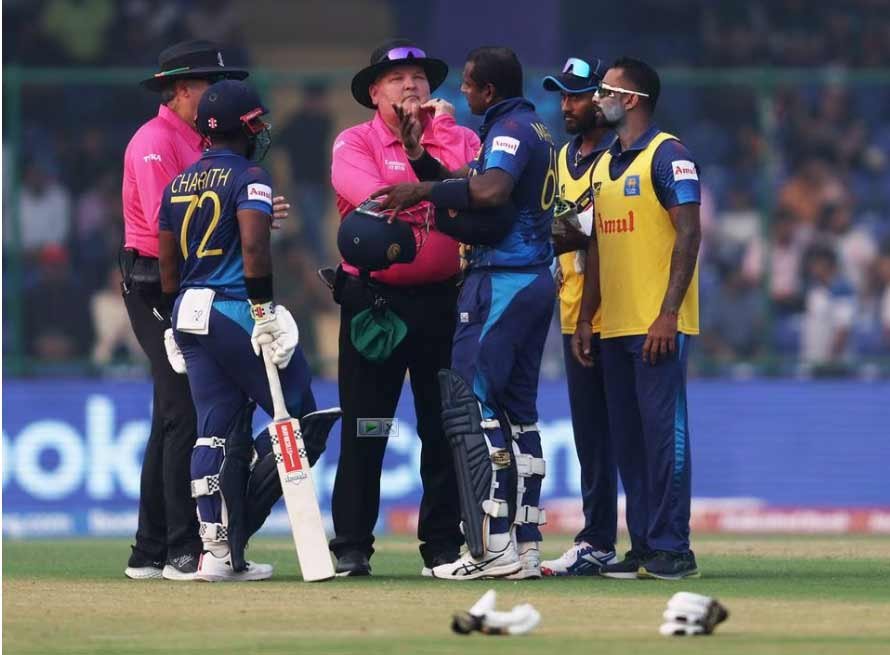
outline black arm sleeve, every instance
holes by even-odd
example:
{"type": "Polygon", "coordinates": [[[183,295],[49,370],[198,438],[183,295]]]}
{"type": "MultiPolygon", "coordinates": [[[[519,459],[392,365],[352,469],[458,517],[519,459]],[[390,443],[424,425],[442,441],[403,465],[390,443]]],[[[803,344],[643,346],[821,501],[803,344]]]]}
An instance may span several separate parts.
{"type": "Polygon", "coordinates": [[[436,181],[444,179],[448,177],[448,171],[439,161],[430,155],[428,151],[424,149],[423,155],[416,160],[408,159],[419,181],[436,181]]]}

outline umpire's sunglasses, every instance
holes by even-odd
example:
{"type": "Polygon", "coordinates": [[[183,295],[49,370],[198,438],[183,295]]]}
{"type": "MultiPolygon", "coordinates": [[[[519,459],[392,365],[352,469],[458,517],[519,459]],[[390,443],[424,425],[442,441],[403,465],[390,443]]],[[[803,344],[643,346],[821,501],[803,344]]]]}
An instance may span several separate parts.
{"type": "Polygon", "coordinates": [[[594,91],[594,95],[599,98],[611,98],[618,94],[629,94],[648,98],[649,94],[643,92],[625,89],[620,87],[615,87],[600,81],[598,88],[594,91]]]}
{"type": "Polygon", "coordinates": [[[409,46],[404,46],[395,48],[388,50],[382,59],[393,61],[408,59],[419,59],[426,58],[426,52],[418,48],[409,46]]]}

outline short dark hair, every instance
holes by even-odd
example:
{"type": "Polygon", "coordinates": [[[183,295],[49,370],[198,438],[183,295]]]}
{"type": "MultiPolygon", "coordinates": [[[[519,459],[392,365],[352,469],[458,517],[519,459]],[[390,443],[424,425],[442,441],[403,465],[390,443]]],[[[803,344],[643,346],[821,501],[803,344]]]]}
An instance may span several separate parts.
{"type": "Polygon", "coordinates": [[[629,57],[621,57],[611,64],[611,68],[620,68],[625,76],[632,81],[639,91],[648,94],[648,98],[640,97],[641,102],[647,102],[650,111],[654,111],[660,92],[660,79],[657,73],[651,66],[640,60],[629,57]]]}
{"type": "Polygon", "coordinates": [[[176,97],[175,80],[170,80],[163,85],[160,91],[160,100],[161,104],[167,105],[176,97]]]}
{"type": "Polygon", "coordinates": [[[511,49],[504,47],[483,46],[472,50],[467,56],[467,62],[473,64],[471,76],[476,85],[481,87],[489,83],[496,89],[497,97],[504,99],[523,96],[523,76],[522,67],[516,55],[511,49]]]}

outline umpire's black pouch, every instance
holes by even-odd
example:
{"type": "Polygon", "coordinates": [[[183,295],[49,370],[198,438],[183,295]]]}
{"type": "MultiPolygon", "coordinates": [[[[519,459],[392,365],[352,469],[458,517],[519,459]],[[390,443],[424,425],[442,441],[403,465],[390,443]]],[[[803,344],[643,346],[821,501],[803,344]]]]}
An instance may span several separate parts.
{"type": "Polygon", "coordinates": [[[122,277],[121,289],[125,295],[132,292],[147,296],[158,296],[161,292],[161,285],[158,259],[149,257],[141,257],[135,249],[125,248],[121,250],[119,261],[122,277]]]}

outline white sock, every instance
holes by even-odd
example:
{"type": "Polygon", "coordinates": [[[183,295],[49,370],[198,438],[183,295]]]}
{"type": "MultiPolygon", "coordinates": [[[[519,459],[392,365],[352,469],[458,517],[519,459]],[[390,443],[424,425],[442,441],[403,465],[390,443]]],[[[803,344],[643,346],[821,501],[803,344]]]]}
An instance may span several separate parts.
{"type": "Polygon", "coordinates": [[[226,542],[204,542],[204,549],[210,552],[217,558],[225,558],[229,553],[229,548],[226,542]]]}
{"type": "Polygon", "coordinates": [[[488,550],[492,552],[501,552],[507,549],[511,541],[511,537],[509,532],[497,534],[490,534],[488,541],[488,550]]]}

